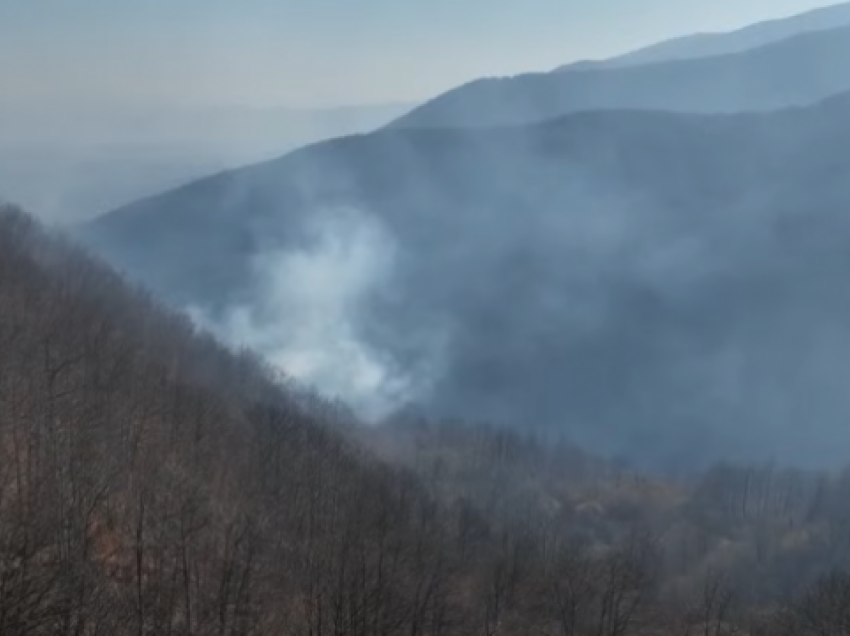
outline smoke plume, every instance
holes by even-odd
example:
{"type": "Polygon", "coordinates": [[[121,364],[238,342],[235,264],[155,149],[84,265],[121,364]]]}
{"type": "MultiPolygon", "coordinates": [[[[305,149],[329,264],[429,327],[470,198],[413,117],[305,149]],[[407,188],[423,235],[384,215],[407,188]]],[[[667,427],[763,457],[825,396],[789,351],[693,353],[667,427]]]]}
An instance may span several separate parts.
{"type": "Polygon", "coordinates": [[[261,251],[252,257],[252,290],[247,300],[231,306],[216,316],[198,306],[188,309],[196,321],[231,344],[256,350],[299,382],[320,389],[326,396],[344,399],[366,420],[381,418],[423,389],[422,381],[409,369],[401,369],[388,353],[368,343],[362,334],[362,320],[366,304],[381,290],[391,286],[397,250],[394,240],[375,218],[353,207],[327,207],[316,211],[307,222],[298,248],[261,251]]]}

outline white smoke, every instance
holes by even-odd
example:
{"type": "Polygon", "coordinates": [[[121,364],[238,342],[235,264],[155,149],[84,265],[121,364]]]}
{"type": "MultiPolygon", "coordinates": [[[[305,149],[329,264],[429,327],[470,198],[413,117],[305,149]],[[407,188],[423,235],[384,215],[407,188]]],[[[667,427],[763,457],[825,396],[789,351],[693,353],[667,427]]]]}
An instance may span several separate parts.
{"type": "Polygon", "coordinates": [[[192,307],[188,313],[201,325],[231,344],[253,349],[301,383],[312,386],[328,397],[343,399],[366,420],[379,419],[404,403],[417,389],[415,379],[395,368],[388,356],[365,342],[358,327],[365,301],[391,283],[396,251],[394,240],[377,219],[353,208],[317,210],[307,223],[307,239],[301,247],[261,252],[252,262],[256,291],[250,302],[229,308],[221,318],[213,319],[204,311],[192,307]]]}

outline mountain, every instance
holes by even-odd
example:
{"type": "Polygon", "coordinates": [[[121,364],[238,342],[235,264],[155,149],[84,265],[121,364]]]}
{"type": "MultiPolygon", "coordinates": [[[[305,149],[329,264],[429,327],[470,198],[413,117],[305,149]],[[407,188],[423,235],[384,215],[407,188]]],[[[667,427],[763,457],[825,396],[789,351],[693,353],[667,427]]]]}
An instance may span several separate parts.
{"type": "Polygon", "coordinates": [[[848,270],[850,179],[850,94],[814,106],[765,114],[709,115],[630,111],[582,113],[527,127],[491,129],[394,129],[314,145],[274,161],[214,176],[115,211],[80,229],[80,237],[115,265],[177,305],[192,307],[235,342],[250,344],[310,380],[385,397],[384,413],[409,402],[433,413],[557,431],[590,448],[666,465],[724,456],[793,458],[818,464],[838,460],[850,403],[842,379],[850,374],[848,270]]]}
{"type": "Polygon", "coordinates": [[[762,46],[807,32],[829,29],[850,24],[850,3],[842,3],[816,9],[789,17],[760,22],[730,32],[702,33],[671,39],[605,60],[586,60],[558,67],[555,72],[620,68],[667,61],[700,58],[736,53],[762,46]]]}
{"type": "Polygon", "coordinates": [[[830,570],[846,558],[845,528],[848,481],[842,474],[726,464],[677,480],[642,474],[618,462],[601,460],[567,444],[483,426],[400,419],[381,427],[363,428],[343,407],[294,389],[253,355],[232,352],[56,234],[44,230],[18,210],[0,210],[0,438],[0,633],[25,636],[176,634],[203,636],[264,636],[269,634],[451,636],[581,633],[608,636],[649,632],[662,636],[744,627],[758,634],[840,633],[847,607],[833,599],[850,591],[850,576],[830,570]],[[735,590],[735,613],[726,613],[726,600],[735,590]],[[722,578],[705,564],[723,563],[722,578]]]}
{"type": "Polygon", "coordinates": [[[698,59],[657,63],[629,68],[562,73],[527,74],[509,78],[481,79],[450,91],[424,104],[391,124],[395,127],[476,127],[523,124],[546,120],[576,111],[631,108],[704,113],[721,112],[766,111],[792,106],[810,104],[850,88],[850,73],[837,61],[850,58],[850,26],[804,34],[742,53],[698,59]]]}
{"type": "Polygon", "coordinates": [[[23,109],[0,105],[0,189],[5,196],[38,213],[41,218],[58,223],[74,223],[146,196],[225,169],[271,158],[305,144],[344,135],[371,131],[393,120],[413,106],[403,104],[378,104],[310,110],[284,109],[254,109],[243,107],[196,109],[61,109],[46,107],[23,109]]]}

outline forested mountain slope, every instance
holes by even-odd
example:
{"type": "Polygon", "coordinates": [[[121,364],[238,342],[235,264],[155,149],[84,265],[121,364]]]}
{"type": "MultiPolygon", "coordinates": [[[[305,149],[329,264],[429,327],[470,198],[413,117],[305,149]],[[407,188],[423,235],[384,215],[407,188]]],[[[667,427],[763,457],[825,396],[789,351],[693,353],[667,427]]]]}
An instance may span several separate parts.
{"type": "Polygon", "coordinates": [[[361,429],[340,407],[291,389],[249,355],[234,355],[61,239],[46,233],[19,211],[3,208],[0,212],[0,633],[25,636],[153,634],[239,636],[267,635],[448,636],[594,633],[603,636],[721,633],[779,634],[832,633],[843,621],[850,579],[841,572],[818,579],[824,571],[847,562],[846,476],[723,466],[693,480],[664,482],[586,455],[572,446],[538,442],[484,427],[399,421],[385,428],[361,429]]]}
{"type": "Polygon", "coordinates": [[[351,440],[343,411],[285,388],[253,356],[235,356],[195,330],[186,318],[169,312],[58,237],[47,235],[22,213],[4,208],[0,214],[0,633],[12,635],[175,634],[409,634],[413,624],[420,634],[445,633],[458,608],[449,591],[458,568],[453,565],[446,518],[410,475],[373,460],[351,440]]]}
{"type": "MultiPolygon", "coordinates": [[[[266,353],[289,346],[288,335],[329,315],[345,323],[344,335],[402,385],[388,387],[395,406],[411,400],[433,413],[560,431],[587,447],[669,465],[723,457],[792,459],[814,465],[843,461],[844,422],[850,410],[843,385],[850,349],[844,326],[850,317],[847,289],[850,186],[850,99],[843,95],[811,107],[766,114],[723,116],[620,111],[579,114],[528,127],[476,130],[391,130],[312,146],[275,161],[215,176],[109,214],[81,231],[82,237],[120,268],[181,306],[198,306],[233,331],[237,342],[254,334],[266,353]],[[316,264],[306,290],[286,273],[316,264]],[[341,309],[309,290],[337,290],[348,303],[341,309]],[[296,308],[304,301],[317,301],[317,313],[303,316],[296,308]]],[[[307,344],[319,346],[342,335],[321,333],[307,344]]]]}

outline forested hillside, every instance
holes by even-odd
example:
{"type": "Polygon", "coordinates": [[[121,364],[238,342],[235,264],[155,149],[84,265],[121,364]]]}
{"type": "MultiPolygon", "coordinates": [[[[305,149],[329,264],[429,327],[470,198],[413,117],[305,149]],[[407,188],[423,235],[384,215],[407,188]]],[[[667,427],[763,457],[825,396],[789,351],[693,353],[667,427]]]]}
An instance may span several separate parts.
{"type": "Polygon", "coordinates": [[[308,147],[275,161],[217,175],[113,212],[80,229],[80,235],[107,260],[178,306],[197,306],[234,341],[247,341],[286,362],[304,351],[331,359],[329,373],[355,375],[337,342],[349,344],[389,379],[390,408],[416,402],[432,417],[436,415],[561,431],[583,446],[667,466],[725,458],[790,460],[820,467],[845,461],[843,446],[850,403],[842,378],[850,374],[850,305],[847,201],[850,195],[850,94],[843,94],[814,106],[768,114],[698,115],[630,111],[583,113],[528,127],[481,130],[389,130],[308,147]],[[347,330],[314,331],[327,320],[329,306],[347,330]]]}
{"type": "Polygon", "coordinates": [[[772,634],[844,633],[850,578],[830,569],[846,563],[850,522],[843,504],[850,490],[846,477],[723,465],[704,475],[677,479],[643,476],[618,463],[596,459],[575,448],[475,426],[399,420],[377,429],[362,429],[343,408],[296,389],[247,354],[233,354],[60,238],[46,233],[24,214],[6,207],[0,216],[0,633],[14,635],[347,635],[595,635],[759,633],[772,634]]]}
{"type": "Polygon", "coordinates": [[[251,356],[233,356],[193,329],[188,319],[165,312],[145,294],[125,287],[117,277],[58,238],[46,235],[28,217],[6,208],[0,222],[0,634],[156,634],[445,634],[459,619],[457,601],[450,587],[458,572],[442,512],[409,475],[371,460],[345,439],[342,411],[303,395],[290,394],[251,356]]]}

